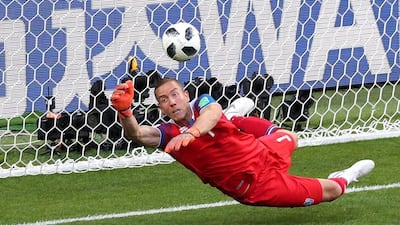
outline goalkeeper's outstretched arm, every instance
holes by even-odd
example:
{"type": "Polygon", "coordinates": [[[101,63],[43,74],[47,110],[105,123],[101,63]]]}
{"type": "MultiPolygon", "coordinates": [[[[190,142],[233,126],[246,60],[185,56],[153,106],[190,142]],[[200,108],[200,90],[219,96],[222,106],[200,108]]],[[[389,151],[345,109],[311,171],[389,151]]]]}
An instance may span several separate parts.
{"type": "Polygon", "coordinates": [[[117,86],[116,87],[111,97],[111,102],[114,108],[118,111],[118,115],[121,123],[124,129],[124,134],[129,138],[142,145],[150,147],[157,147],[159,143],[160,138],[160,134],[157,128],[151,126],[143,125],[139,125],[136,119],[133,115],[131,107],[134,95],[134,88],[133,83],[130,79],[124,83],[117,86]]]}

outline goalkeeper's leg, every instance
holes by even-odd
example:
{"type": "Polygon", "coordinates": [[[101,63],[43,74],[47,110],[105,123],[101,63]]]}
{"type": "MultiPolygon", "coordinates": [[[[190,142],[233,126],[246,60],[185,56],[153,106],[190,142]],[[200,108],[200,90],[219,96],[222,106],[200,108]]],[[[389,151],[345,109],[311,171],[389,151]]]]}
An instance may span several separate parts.
{"type": "Polygon", "coordinates": [[[256,139],[262,136],[269,135],[280,129],[277,125],[268,120],[253,116],[246,117],[240,116],[233,116],[231,119],[232,123],[234,123],[238,128],[244,132],[255,135],[256,139]]]}

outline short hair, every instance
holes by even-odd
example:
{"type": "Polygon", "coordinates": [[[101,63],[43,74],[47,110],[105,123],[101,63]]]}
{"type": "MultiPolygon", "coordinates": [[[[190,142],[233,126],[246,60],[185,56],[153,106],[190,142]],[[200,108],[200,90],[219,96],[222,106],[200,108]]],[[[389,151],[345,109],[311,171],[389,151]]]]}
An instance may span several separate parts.
{"type": "Polygon", "coordinates": [[[166,77],[161,79],[160,79],[155,86],[154,90],[154,94],[156,97],[157,99],[156,91],[159,87],[169,82],[174,82],[179,85],[179,88],[180,86],[182,90],[184,89],[183,86],[177,79],[173,78],[166,77]]]}

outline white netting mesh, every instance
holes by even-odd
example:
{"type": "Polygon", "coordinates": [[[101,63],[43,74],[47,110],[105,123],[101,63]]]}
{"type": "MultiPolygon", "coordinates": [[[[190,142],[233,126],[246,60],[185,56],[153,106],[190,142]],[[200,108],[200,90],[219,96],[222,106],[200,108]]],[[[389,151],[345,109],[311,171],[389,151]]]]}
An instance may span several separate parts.
{"type": "Polygon", "coordinates": [[[399,0],[377,1],[354,0],[350,1],[242,1],[238,0],[218,1],[102,1],[80,0],[56,1],[13,0],[0,2],[0,177],[58,173],[83,172],[104,169],[132,167],[170,163],[173,159],[158,150],[143,148],[125,138],[115,112],[109,104],[109,96],[116,84],[128,78],[135,80],[135,114],[141,124],[156,124],[164,120],[158,111],[153,94],[154,85],[160,77],[175,77],[183,83],[192,97],[205,92],[210,93],[225,108],[237,97],[246,96],[255,100],[256,108],[251,114],[271,120],[288,129],[300,132],[300,146],[316,145],[379,138],[400,136],[400,119],[399,0]],[[171,60],[163,50],[160,38],[169,25],[182,21],[193,24],[201,33],[201,48],[198,56],[184,63],[171,60]],[[132,70],[129,56],[134,56],[138,64],[138,70],[132,70]]]}

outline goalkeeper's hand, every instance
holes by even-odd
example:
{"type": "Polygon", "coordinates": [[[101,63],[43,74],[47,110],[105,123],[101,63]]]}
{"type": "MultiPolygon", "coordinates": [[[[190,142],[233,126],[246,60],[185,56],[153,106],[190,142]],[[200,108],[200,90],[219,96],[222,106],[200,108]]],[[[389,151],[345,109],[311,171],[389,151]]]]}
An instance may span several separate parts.
{"type": "Polygon", "coordinates": [[[119,85],[115,87],[114,91],[111,97],[111,102],[113,106],[118,112],[119,117],[126,118],[132,116],[132,113],[131,106],[134,95],[134,89],[133,82],[130,80],[126,81],[126,82],[119,85]]]}
{"type": "Polygon", "coordinates": [[[189,145],[191,143],[197,138],[200,137],[200,132],[198,128],[193,126],[183,133],[176,136],[170,140],[165,149],[165,153],[169,153],[173,151],[179,151],[179,150],[181,147],[185,147],[189,145]]]}

